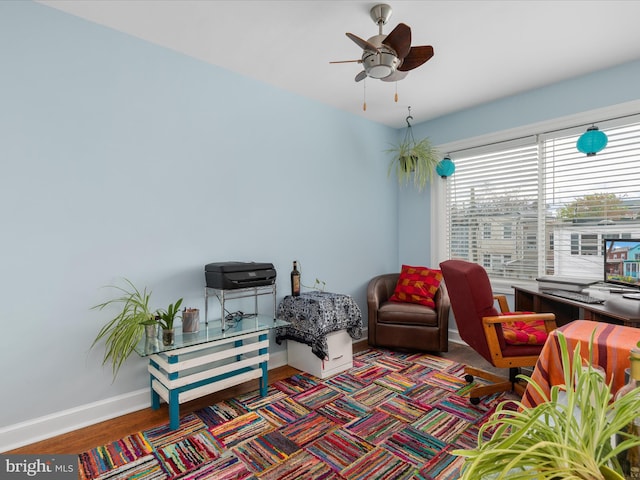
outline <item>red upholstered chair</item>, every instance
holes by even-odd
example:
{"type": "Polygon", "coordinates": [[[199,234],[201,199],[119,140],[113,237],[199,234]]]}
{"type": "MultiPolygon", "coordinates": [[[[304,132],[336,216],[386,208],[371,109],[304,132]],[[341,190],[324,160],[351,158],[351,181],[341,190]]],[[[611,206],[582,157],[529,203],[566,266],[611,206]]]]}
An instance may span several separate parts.
{"type": "Polygon", "coordinates": [[[470,366],[465,367],[466,380],[472,383],[474,375],[494,383],[487,385],[480,385],[473,388],[470,392],[471,403],[477,404],[481,396],[498,392],[516,390],[521,396],[525,388],[517,382],[516,376],[519,372],[520,367],[534,367],[548,333],[556,328],[555,315],[550,313],[510,313],[505,295],[494,295],[485,269],[477,264],[461,260],[447,260],[440,264],[449,295],[454,316],[461,338],[471,347],[494,366],[500,368],[509,368],[509,378],[507,379],[470,366]],[[522,333],[528,342],[536,341],[533,345],[517,339],[522,333]],[[494,307],[496,299],[500,307],[500,312],[494,307]]]}

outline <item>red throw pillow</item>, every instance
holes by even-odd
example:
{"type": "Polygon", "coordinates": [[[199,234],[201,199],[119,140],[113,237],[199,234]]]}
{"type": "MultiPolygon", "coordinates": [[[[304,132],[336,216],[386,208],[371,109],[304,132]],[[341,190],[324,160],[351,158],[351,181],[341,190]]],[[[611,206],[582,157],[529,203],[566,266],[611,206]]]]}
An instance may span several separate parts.
{"type": "Polygon", "coordinates": [[[435,303],[433,299],[443,278],[441,271],[424,267],[418,267],[403,265],[393,294],[389,299],[390,301],[399,302],[415,303],[435,308],[435,303]]]}

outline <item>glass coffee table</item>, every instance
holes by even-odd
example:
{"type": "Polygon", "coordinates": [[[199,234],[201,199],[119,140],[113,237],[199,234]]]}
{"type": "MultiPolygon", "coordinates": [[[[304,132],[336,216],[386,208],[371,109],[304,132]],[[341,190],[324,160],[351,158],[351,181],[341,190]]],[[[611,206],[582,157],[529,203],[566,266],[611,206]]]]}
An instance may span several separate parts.
{"type": "Polygon", "coordinates": [[[265,396],[267,392],[268,378],[269,341],[268,334],[271,329],[288,325],[286,321],[275,319],[271,316],[258,314],[254,316],[237,320],[231,324],[227,323],[223,332],[220,320],[200,325],[200,331],[192,333],[181,333],[177,328],[174,343],[168,346],[163,345],[161,337],[141,340],[134,350],[142,357],[148,357],[151,392],[151,408],[159,409],[161,398],[168,403],[169,409],[170,429],[179,428],[179,408],[180,404],[253,379],[260,379],[260,395],[265,396]]]}

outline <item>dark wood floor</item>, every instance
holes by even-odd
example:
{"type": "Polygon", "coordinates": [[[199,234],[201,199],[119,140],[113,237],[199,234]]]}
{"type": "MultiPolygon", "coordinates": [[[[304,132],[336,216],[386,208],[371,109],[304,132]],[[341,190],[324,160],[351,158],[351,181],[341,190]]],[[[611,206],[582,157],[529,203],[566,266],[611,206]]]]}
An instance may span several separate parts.
{"type": "MultiPolygon", "coordinates": [[[[168,419],[168,407],[164,402],[159,410],[148,408],[128,414],[20,448],[6,453],[36,454],[77,454],[137,432],[167,423],[168,419]]],[[[192,401],[181,405],[180,410],[181,414],[192,412],[216,403],[258,389],[258,379],[192,401]]],[[[493,371],[498,371],[469,347],[450,342],[449,352],[439,354],[445,357],[458,362],[493,371]]],[[[300,372],[293,367],[285,366],[269,370],[269,384],[279,381],[300,372]]],[[[354,352],[358,352],[369,348],[366,341],[354,343],[354,352]]]]}

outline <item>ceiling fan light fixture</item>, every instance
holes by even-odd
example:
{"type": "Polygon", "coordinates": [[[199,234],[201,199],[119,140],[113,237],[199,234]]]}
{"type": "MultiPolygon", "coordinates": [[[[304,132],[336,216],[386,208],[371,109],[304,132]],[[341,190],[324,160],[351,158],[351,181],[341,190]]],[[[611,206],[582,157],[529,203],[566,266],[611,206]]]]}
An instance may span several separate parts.
{"type": "Polygon", "coordinates": [[[377,79],[383,79],[393,74],[396,70],[399,64],[398,58],[394,54],[383,51],[376,53],[367,52],[363,55],[362,62],[367,75],[368,76],[377,79]]]}
{"type": "Polygon", "coordinates": [[[396,70],[386,65],[376,65],[367,69],[367,75],[375,79],[382,79],[388,77],[396,70]]]}
{"type": "Polygon", "coordinates": [[[371,36],[367,41],[350,32],[346,32],[347,37],[362,49],[361,59],[355,60],[333,61],[329,63],[361,63],[364,69],[356,75],[354,79],[358,83],[367,77],[388,82],[396,82],[405,78],[408,72],[422,65],[434,55],[433,47],[428,45],[416,46],[411,46],[411,27],[401,22],[387,34],[383,34],[383,27],[388,21],[392,13],[391,7],[386,4],[378,4],[370,9],[370,17],[378,27],[378,35],[371,36]]]}

